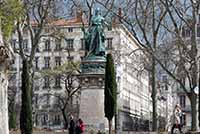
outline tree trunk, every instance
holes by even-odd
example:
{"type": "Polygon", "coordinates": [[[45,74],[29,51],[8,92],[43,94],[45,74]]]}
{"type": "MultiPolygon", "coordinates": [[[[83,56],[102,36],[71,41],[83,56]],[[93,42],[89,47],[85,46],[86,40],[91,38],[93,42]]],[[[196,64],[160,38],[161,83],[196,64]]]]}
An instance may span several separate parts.
{"type": "Polygon", "coordinates": [[[7,96],[7,95],[8,79],[6,69],[4,65],[0,63],[0,134],[9,134],[8,125],[8,111],[7,96]]]}
{"type": "Polygon", "coordinates": [[[192,131],[196,131],[197,129],[197,96],[193,91],[190,98],[191,106],[191,114],[192,118],[191,129],[192,131]]]}
{"type": "Polygon", "coordinates": [[[112,120],[108,120],[109,130],[109,134],[112,134],[112,120]]]}
{"type": "MultiPolygon", "coordinates": [[[[198,96],[198,117],[199,125],[198,123],[200,129],[200,95],[198,94],[199,98],[198,96]]],[[[200,62],[197,64],[199,64],[198,73],[199,71],[198,80],[198,91],[199,93],[200,87],[200,62]]]]}
{"type": "MultiPolygon", "coordinates": [[[[8,84],[7,67],[7,58],[6,60],[5,56],[7,57],[3,51],[5,50],[1,49],[0,50],[0,134],[9,134],[8,123],[8,109],[7,94],[8,84]]],[[[0,46],[2,46],[3,42],[1,31],[1,26],[0,28],[0,46]]]]}
{"type": "Polygon", "coordinates": [[[15,101],[13,100],[13,101],[9,103],[11,103],[9,107],[9,130],[15,129],[16,127],[16,117],[15,104],[14,105],[15,101]]]}
{"type": "Polygon", "coordinates": [[[156,69],[155,71],[155,60],[156,59],[152,58],[152,67],[151,78],[152,76],[151,80],[152,84],[151,82],[152,90],[152,96],[151,94],[152,99],[153,111],[152,119],[153,117],[152,127],[152,131],[157,131],[157,98],[156,97],[157,93],[156,88],[155,73],[156,69]]]}
{"type": "Polygon", "coordinates": [[[67,129],[68,127],[68,122],[67,117],[65,111],[65,109],[63,109],[62,112],[63,117],[65,124],[64,123],[64,128],[67,129]]]}
{"type": "MultiPolygon", "coordinates": [[[[153,113],[153,120],[152,127],[152,131],[157,131],[157,96],[156,81],[156,62],[154,57],[152,55],[152,71],[151,69],[152,73],[151,71],[152,76],[151,81],[152,79],[151,83],[152,82],[151,84],[152,88],[152,97],[151,95],[152,99],[153,113]]],[[[152,45],[155,52],[157,45],[157,36],[158,32],[156,30],[156,23],[155,8],[155,2],[156,1],[152,0],[152,33],[153,41],[153,45],[152,45]]]]}
{"type": "Polygon", "coordinates": [[[22,85],[21,90],[22,90],[21,99],[22,103],[21,105],[20,120],[20,124],[21,134],[32,134],[32,113],[31,96],[31,91],[30,78],[29,71],[30,71],[28,62],[24,58],[23,62],[22,73],[22,78],[21,76],[22,81],[22,85]]]}
{"type": "MultiPolygon", "coordinates": [[[[198,71],[197,65],[198,61],[197,63],[198,56],[197,53],[198,55],[197,42],[196,35],[197,31],[196,27],[197,21],[196,19],[198,15],[195,8],[194,7],[192,11],[192,15],[193,19],[192,17],[191,34],[191,56],[190,56],[193,63],[192,62],[191,71],[191,78],[193,87],[196,88],[197,86],[197,81],[198,75],[197,77],[198,71]]],[[[196,131],[197,129],[197,96],[194,92],[194,90],[193,88],[190,92],[191,96],[190,100],[191,104],[191,108],[192,120],[191,129],[192,131],[196,131]]]]}
{"type": "Polygon", "coordinates": [[[114,120],[115,118],[115,127],[114,125],[115,129],[114,127],[115,133],[116,134],[117,134],[118,128],[117,129],[118,125],[117,122],[118,124],[118,118],[117,120],[118,116],[117,112],[116,110],[115,116],[114,120]]]}

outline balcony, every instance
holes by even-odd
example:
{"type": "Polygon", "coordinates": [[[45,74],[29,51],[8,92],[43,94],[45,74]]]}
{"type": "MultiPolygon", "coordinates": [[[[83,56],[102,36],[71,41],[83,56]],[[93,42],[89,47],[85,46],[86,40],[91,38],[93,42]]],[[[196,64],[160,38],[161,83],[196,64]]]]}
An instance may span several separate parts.
{"type": "Polygon", "coordinates": [[[49,104],[44,104],[43,106],[42,104],[42,109],[50,109],[51,107],[51,105],[49,104]]]}

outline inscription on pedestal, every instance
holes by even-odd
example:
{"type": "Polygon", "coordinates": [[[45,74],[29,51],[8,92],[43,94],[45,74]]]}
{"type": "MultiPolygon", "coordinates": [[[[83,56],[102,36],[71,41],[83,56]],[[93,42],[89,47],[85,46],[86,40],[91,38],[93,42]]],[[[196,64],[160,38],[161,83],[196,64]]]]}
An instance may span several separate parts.
{"type": "Polygon", "coordinates": [[[105,72],[105,61],[103,60],[94,61],[92,60],[83,60],[81,65],[81,69],[83,74],[104,74],[105,72]]]}
{"type": "Polygon", "coordinates": [[[86,129],[100,130],[98,129],[104,130],[108,125],[107,126],[107,121],[105,117],[104,110],[104,80],[105,74],[104,76],[105,70],[105,60],[99,60],[95,61],[86,59],[88,60],[83,60],[81,66],[82,72],[80,76],[81,88],[82,86],[81,92],[80,111],[80,118],[82,118],[86,126],[86,129]]]}

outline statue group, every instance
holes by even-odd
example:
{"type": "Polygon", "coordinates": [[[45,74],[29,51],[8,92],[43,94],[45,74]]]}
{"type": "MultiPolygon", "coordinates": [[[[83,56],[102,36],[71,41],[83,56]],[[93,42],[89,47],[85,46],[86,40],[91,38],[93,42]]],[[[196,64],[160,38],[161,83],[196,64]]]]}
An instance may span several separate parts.
{"type": "Polygon", "coordinates": [[[105,34],[103,28],[104,28],[105,20],[101,15],[100,9],[99,8],[95,10],[95,14],[91,19],[90,24],[87,31],[86,32],[84,28],[82,29],[84,33],[85,46],[87,53],[86,55],[86,59],[95,59],[97,57],[105,58],[105,34]]]}
{"type": "Polygon", "coordinates": [[[96,74],[104,74],[106,57],[105,54],[105,35],[104,30],[105,20],[101,15],[101,13],[99,8],[97,8],[94,15],[91,19],[87,31],[86,31],[83,26],[82,31],[83,29],[85,43],[86,55],[81,65],[82,71],[82,73],[89,74],[95,73],[96,74]]]}

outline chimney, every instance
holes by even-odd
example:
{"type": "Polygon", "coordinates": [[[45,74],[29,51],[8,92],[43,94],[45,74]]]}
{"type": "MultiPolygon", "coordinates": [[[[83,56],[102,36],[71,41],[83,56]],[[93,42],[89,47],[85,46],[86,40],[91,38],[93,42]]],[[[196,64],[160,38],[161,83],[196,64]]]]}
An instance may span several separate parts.
{"type": "Polygon", "coordinates": [[[118,16],[121,17],[122,17],[122,9],[120,7],[118,10],[118,16]]]}
{"type": "Polygon", "coordinates": [[[76,18],[77,22],[81,22],[82,20],[82,15],[83,13],[81,9],[77,9],[76,14],[76,18]]]}
{"type": "Polygon", "coordinates": [[[118,18],[119,24],[121,22],[122,14],[122,9],[120,7],[118,10],[118,16],[119,20],[118,18]]]}

